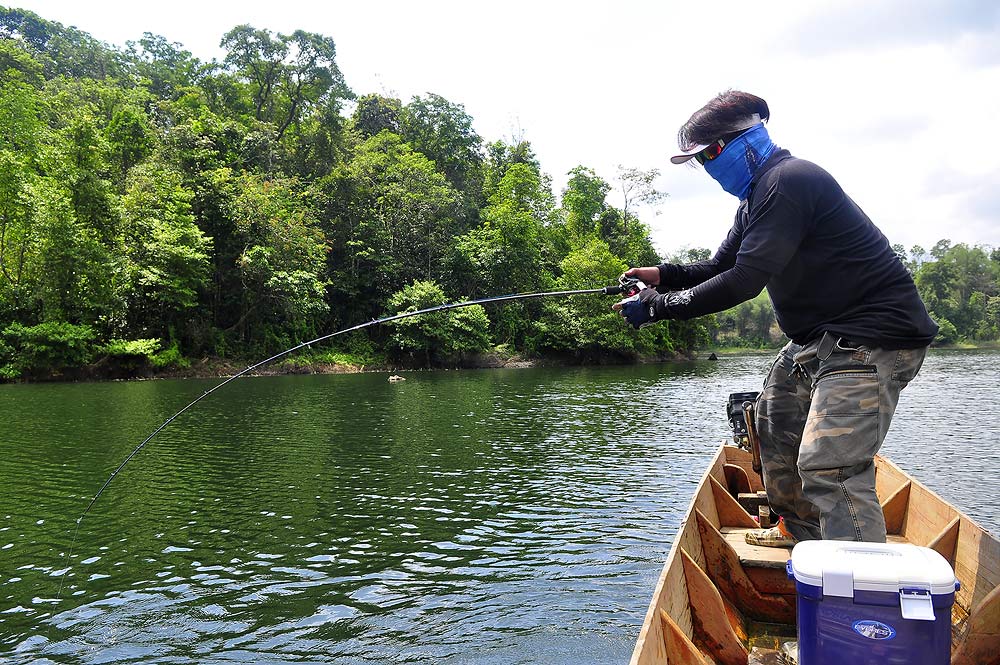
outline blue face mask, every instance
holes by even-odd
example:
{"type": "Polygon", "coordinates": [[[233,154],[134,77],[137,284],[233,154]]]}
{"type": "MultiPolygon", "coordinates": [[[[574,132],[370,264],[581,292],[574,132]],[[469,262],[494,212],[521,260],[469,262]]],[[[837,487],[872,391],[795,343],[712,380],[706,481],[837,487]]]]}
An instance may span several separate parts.
{"type": "Polygon", "coordinates": [[[763,123],[761,123],[743,133],[731,142],[726,144],[717,158],[704,162],[704,168],[723,188],[727,192],[742,200],[746,199],[749,193],[751,178],[758,168],[763,165],[777,147],[771,140],[763,123]]]}

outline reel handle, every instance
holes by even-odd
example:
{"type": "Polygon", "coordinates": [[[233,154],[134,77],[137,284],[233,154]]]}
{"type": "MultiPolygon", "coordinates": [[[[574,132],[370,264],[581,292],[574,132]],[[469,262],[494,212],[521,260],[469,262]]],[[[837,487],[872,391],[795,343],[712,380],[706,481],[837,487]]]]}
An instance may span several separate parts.
{"type": "Polygon", "coordinates": [[[635,295],[647,288],[647,284],[636,278],[623,276],[619,278],[619,284],[615,286],[606,286],[600,291],[605,295],[622,295],[627,298],[635,295]]]}

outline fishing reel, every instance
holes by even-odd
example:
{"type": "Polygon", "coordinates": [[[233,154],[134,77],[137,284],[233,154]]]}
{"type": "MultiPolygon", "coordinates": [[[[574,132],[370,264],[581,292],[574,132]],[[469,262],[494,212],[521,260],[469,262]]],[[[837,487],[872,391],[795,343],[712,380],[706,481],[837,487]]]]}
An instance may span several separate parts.
{"type": "Polygon", "coordinates": [[[603,294],[608,295],[622,295],[625,299],[636,295],[641,291],[647,288],[646,284],[637,278],[622,275],[619,279],[619,284],[616,286],[607,286],[602,289],[603,294]]]}

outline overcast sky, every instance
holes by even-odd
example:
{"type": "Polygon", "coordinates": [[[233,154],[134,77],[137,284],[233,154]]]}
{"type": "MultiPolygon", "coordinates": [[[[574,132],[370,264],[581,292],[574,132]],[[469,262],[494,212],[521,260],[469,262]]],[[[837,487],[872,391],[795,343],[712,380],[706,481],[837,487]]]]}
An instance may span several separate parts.
{"type": "Polygon", "coordinates": [[[770,134],[777,144],[828,169],[894,243],[929,248],[941,239],[1000,247],[1000,3],[993,0],[838,0],[834,2],[685,2],[662,0],[476,2],[472,0],[430,0],[233,2],[176,0],[144,3],[89,0],[1,0],[120,46],[148,31],[180,43],[201,60],[221,59],[220,38],[239,23],[286,34],[300,28],[334,38],[338,63],[353,92],[396,95],[405,101],[431,91],[465,107],[481,136],[490,141],[521,136],[531,142],[558,195],[571,168],[582,163],[613,183],[617,165],[660,170],[659,188],[670,194],[655,210],[639,209],[661,254],[692,246],[716,249],[731,224],[737,202],[699,168],[670,165],[679,126],[716,93],[732,87],[765,97],[771,109],[770,134]]]}

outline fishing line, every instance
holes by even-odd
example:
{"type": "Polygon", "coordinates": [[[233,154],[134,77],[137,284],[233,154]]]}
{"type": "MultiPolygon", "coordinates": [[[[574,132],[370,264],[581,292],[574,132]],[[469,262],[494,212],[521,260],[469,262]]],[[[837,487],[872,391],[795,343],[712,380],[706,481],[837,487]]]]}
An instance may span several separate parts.
{"type": "MultiPolygon", "coordinates": [[[[325,341],[337,336],[367,328],[372,326],[425,314],[483,304],[545,297],[570,296],[586,294],[622,295],[631,296],[646,286],[637,279],[622,276],[617,285],[593,289],[555,291],[505,295],[455,303],[449,303],[410,312],[406,312],[375,319],[303,342],[252,365],[227,378],[203,393],[168,418],[135,447],[110,475],[91,500],[76,522],[72,543],[68,553],[68,560],[72,557],[81,523],[114,479],[135,456],[155,437],[175,420],[201,401],[231,382],[296,351],[325,341]]],[[[68,566],[61,576],[58,598],[61,600],[65,581],[69,571],[68,566]]]]}
{"type": "Polygon", "coordinates": [[[474,305],[543,297],[568,296],[587,294],[598,294],[611,295],[627,293],[629,289],[634,289],[637,281],[623,278],[618,286],[609,286],[596,289],[543,292],[505,295],[455,303],[449,303],[410,312],[401,313],[369,321],[301,343],[250,366],[226,379],[203,393],[167,419],[138,444],[111,474],[97,492],[76,522],[78,527],[81,522],[114,479],[133,458],[155,437],[181,415],[210,395],[233,381],[298,350],[320,343],[337,336],[376,325],[430,313],[466,307],[474,305]]]}

